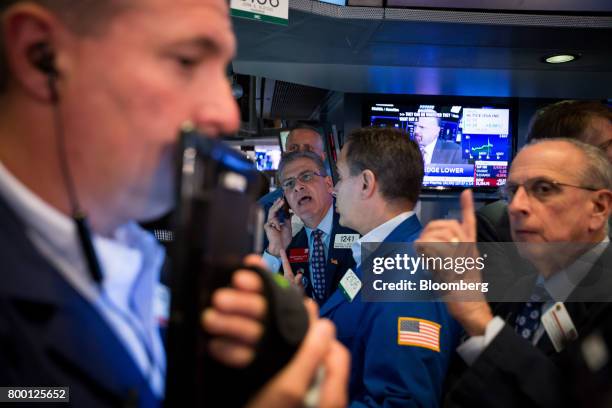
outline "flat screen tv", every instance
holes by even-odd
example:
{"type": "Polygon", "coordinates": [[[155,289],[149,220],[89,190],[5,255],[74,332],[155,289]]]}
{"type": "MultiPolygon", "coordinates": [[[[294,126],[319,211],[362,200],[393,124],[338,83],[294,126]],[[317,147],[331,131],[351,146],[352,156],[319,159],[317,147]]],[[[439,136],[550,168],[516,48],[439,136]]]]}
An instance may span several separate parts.
{"type": "Polygon", "coordinates": [[[420,97],[416,100],[391,100],[380,97],[364,103],[364,125],[376,127],[392,127],[402,129],[419,144],[425,163],[425,175],[422,187],[429,189],[451,189],[471,187],[482,190],[495,189],[505,184],[507,176],[507,170],[515,146],[514,125],[514,111],[510,102],[492,102],[456,99],[446,100],[442,97],[420,97]]]}
{"type": "Polygon", "coordinates": [[[255,146],[255,163],[258,170],[262,171],[273,170],[277,170],[280,161],[281,155],[281,150],[279,146],[255,146]]]}

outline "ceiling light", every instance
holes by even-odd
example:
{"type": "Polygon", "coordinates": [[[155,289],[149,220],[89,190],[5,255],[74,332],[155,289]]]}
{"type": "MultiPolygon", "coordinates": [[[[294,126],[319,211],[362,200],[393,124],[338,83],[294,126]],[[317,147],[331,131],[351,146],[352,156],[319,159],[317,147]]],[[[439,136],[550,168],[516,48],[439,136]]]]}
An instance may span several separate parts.
{"type": "Polygon", "coordinates": [[[575,60],[579,56],[572,54],[560,54],[556,55],[553,55],[545,58],[545,62],[552,64],[556,64],[569,62],[575,60]]]}

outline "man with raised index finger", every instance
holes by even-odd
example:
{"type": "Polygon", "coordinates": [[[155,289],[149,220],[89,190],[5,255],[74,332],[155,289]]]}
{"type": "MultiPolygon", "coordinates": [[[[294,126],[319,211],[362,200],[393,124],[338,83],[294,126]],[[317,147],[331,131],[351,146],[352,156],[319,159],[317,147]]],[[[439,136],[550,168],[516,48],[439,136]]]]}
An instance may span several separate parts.
{"type": "MultiPolygon", "coordinates": [[[[569,358],[566,346],[593,332],[612,310],[610,305],[612,281],[610,270],[612,251],[607,233],[608,218],[612,207],[612,170],[603,153],[594,147],[572,139],[549,139],[532,143],[519,152],[511,166],[506,189],[512,237],[521,255],[533,265],[536,273],[519,280],[508,292],[512,302],[497,304],[493,311],[485,300],[473,302],[448,301],[449,311],[463,326],[469,337],[457,350],[465,363],[447,394],[446,405],[453,407],[495,406],[500,407],[532,406],[545,407],[574,406],[570,391],[573,384],[571,371],[560,369],[559,364],[569,358]]],[[[424,245],[428,242],[475,242],[476,232],[471,195],[467,190],[461,197],[464,218],[462,222],[440,220],[427,226],[419,239],[424,245]]]]}

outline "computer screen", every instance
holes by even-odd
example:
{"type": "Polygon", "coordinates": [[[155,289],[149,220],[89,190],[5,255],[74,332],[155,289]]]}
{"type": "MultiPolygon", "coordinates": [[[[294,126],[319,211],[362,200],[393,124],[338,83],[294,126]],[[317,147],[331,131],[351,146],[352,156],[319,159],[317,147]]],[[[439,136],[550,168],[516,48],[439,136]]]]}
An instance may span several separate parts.
{"type": "Polygon", "coordinates": [[[425,162],[425,174],[423,186],[427,188],[450,188],[455,187],[496,188],[506,183],[508,165],[511,159],[513,147],[512,116],[510,104],[464,103],[424,102],[390,103],[382,101],[366,103],[367,117],[367,125],[375,127],[393,127],[402,129],[419,144],[425,162]]]}
{"type": "Polygon", "coordinates": [[[277,170],[281,157],[281,151],[279,146],[255,146],[255,161],[257,169],[261,171],[272,170],[277,170]]]}

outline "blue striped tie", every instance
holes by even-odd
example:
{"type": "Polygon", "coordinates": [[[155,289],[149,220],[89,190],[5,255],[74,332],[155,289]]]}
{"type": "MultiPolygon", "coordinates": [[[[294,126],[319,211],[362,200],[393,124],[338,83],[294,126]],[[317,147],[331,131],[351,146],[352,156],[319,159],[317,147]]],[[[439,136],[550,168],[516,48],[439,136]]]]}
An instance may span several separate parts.
{"type": "Polygon", "coordinates": [[[323,231],[317,229],[313,231],[313,249],[310,260],[310,264],[312,273],[312,286],[314,295],[321,300],[323,300],[325,295],[325,264],[326,266],[325,257],[325,249],[322,240],[323,231]]]}

